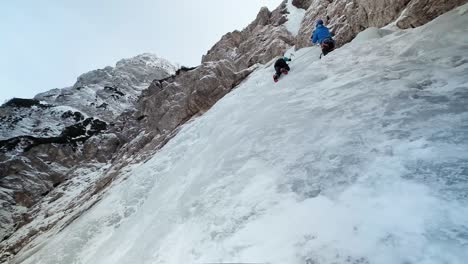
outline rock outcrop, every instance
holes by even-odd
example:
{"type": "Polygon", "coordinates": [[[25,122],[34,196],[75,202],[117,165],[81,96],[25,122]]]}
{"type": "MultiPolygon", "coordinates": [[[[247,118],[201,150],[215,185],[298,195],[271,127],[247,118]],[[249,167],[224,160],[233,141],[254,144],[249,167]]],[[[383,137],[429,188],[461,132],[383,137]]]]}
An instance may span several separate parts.
{"type": "Polygon", "coordinates": [[[292,4],[298,8],[301,8],[307,10],[310,6],[313,0],[292,0],[292,4]]]}
{"type": "MultiPolygon", "coordinates": [[[[296,41],[296,48],[298,49],[303,47],[310,46],[310,37],[313,31],[317,19],[323,19],[334,33],[338,45],[342,45],[350,41],[360,32],[369,27],[382,27],[387,25],[392,22],[396,22],[397,26],[403,29],[422,25],[430,21],[439,15],[468,2],[468,0],[456,0],[450,1],[446,0],[442,1],[438,0],[392,0],[388,1],[358,0],[331,1],[327,0],[313,0],[309,5],[296,41]]],[[[303,3],[307,6],[308,1],[297,1],[303,3]]]]}
{"type": "Polygon", "coordinates": [[[202,58],[202,63],[225,60],[229,60],[233,62],[237,69],[240,70],[247,68],[257,63],[265,63],[277,56],[282,55],[283,52],[294,44],[294,37],[286,28],[281,26],[287,21],[286,15],[288,13],[285,0],[278,8],[271,12],[266,8],[262,8],[253,22],[242,31],[234,31],[223,36],[220,41],[213,46],[202,58]]]}
{"type": "Polygon", "coordinates": [[[423,25],[432,20],[436,17],[458,6],[468,3],[468,0],[422,0],[416,1],[414,0],[409,3],[404,11],[401,16],[396,23],[397,26],[402,29],[418,27],[423,25]]]}

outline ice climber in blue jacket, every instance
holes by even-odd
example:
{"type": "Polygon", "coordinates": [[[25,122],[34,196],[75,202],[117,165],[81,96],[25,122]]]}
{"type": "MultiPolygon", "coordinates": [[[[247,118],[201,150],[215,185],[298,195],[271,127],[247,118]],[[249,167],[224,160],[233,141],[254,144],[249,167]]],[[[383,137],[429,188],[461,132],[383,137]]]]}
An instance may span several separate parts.
{"type": "Polygon", "coordinates": [[[335,46],[335,42],[332,38],[332,34],[327,27],[322,24],[324,24],[323,20],[319,19],[316,23],[316,27],[312,35],[311,39],[313,44],[320,44],[321,46],[323,56],[327,55],[330,52],[334,50],[335,46]]]}

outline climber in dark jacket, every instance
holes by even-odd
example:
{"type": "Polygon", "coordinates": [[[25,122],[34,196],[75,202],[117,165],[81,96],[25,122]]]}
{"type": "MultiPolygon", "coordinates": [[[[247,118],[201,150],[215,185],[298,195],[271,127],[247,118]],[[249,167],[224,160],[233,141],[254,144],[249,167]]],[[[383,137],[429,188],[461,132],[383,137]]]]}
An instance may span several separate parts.
{"type": "Polygon", "coordinates": [[[315,44],[320,44],[322,49],[322,53],[325,57],[328,53],[334,50],[335,46],[335,42],[332,38],[332,34],[327,27],[323,25],[323,20],[319,19],[316,23],[316,28],[313,33],[311,37],[312,43],[315,44]]]}
{"type": "Polygon", "coordinates": [[[289,64],[288,66],[287,61],[291,61],[291,59],[287,57],[282,57],[276,61],[274,65],[275,71],[276,72],[273,76],[274,81],[277,82],[282,73],[287,75],[290,69],[289,64]]]}

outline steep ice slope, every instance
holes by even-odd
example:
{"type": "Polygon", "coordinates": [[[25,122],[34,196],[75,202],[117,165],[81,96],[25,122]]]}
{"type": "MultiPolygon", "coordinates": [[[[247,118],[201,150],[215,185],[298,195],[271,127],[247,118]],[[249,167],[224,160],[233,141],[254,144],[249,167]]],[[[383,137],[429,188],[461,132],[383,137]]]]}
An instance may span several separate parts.
{"type": "Polygon", "coordinates": [[[195,263],[218,262],[305,263],[465,263],[468,255],[468,109],[468,6],[465,5],[420,28],[404,32],[396,32],[366,43],[365,38],[344,47],[317,62],[319,51],[314,48],[300,50],[291,64],[292,71],[276,84],[271,81],[272,67],[268,65],[252,74],[244,83],[221,100],[203,116],[188,124],[155,157],[140,165],[128,169],[127,180],[115,185],[100,203],[56,236],[36,242],[36,247],[21,252],[14,263],[195,263]]]}

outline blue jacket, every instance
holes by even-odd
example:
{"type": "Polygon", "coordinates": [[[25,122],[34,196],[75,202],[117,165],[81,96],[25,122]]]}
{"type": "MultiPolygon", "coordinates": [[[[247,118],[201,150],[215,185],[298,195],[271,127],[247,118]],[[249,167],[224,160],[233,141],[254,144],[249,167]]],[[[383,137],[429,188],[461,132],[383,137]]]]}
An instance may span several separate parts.
{"type": "Polygon", "coordinates": [[[312,39],[312,43],[314,44],[318,43],[322,44],[323,40],[327,39],[332,37],[331,33],[330,33],[328,28],[324,26],[319,24],[318,26],[317,24],[315,31],[313,32],[312,39]]]}

